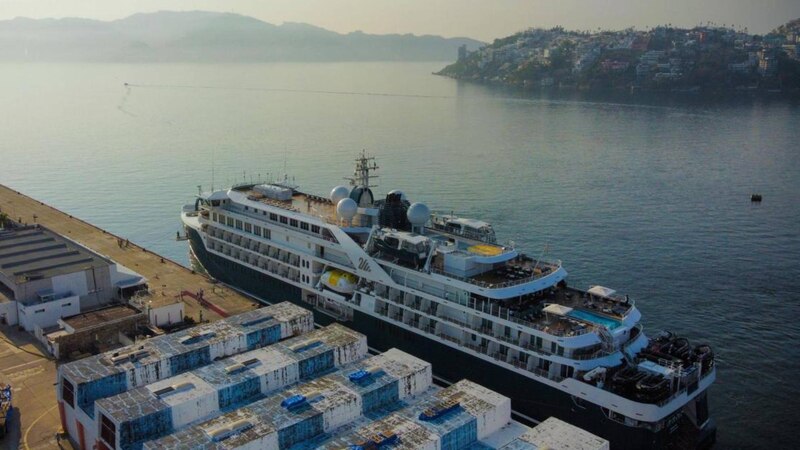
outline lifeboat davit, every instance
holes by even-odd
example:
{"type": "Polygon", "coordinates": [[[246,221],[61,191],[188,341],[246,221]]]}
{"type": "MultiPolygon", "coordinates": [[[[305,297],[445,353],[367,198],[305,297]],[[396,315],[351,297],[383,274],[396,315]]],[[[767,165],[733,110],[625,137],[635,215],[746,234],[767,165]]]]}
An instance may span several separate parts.
{"type": "Polygon", "coordinates": [[[352,294],[354,291],[357,283],[357,279],[356,275],[337,269],[331,269],[324,273],[321,278],[321,283],[325,286],[334,291],[343,294],[352,294]]]}

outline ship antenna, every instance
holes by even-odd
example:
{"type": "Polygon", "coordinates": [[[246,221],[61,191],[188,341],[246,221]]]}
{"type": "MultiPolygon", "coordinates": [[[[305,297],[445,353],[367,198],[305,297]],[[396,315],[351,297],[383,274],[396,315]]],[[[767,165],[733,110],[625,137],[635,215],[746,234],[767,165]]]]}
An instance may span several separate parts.
{"type": "Polygon", "coordinates": [[[361,155],[355,160],[356,164],[353,176],[352,178],[345,177],[345,179],[349,180],[351,185],[356,186],[362,186],[368,188],[377,187],[377,185],[371,184],[370,181],[375,178],[378,178],[378,175],[370,174],[370,172],[379,169],[374,157],[368,156],[367,157],[366,150],[362,150],[361,155]]]}

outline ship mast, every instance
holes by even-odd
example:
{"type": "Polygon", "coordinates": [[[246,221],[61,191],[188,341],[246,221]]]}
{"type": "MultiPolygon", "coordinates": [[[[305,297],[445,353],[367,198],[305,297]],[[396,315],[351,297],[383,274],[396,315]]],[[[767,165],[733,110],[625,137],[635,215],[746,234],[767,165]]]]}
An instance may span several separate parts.
{"type": "Polygon", "coordinates": [[[349,180],[352,186],[362,186],[368,188],[376,187],[378,186],[370,183],[372,179],[378,178],[378,175],[370,174],[370,172],[379,169],[374,156],[367,156],[366,151],[363,149],[361,155],[355,160],[356,164],[353,176],[352,178],[346,177],[345,179],[349,180]]]}

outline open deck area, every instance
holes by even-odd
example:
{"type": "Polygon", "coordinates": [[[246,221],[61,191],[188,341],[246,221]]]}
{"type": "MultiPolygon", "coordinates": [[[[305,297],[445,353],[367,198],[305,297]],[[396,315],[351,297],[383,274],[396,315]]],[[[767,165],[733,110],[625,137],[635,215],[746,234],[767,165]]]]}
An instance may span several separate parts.
{"type": "MultiPolygon", "coordinates": [[[[185,291],[193,293],[203,290],[205,300],[215,305],[229,314],[234,314],[254,309],[259,306],[258,302],[231,289],[217,284],[205,276],[130,242],[126,245],[120,245],[119,242],[127,242],[125,236],[117,236],[5,186],[0,184],[0,210],[8,214],[10,219],[28,224],[39,223],[67,238],[75,241],[106,257],[135,271],[148,278],[150,287],[157,296],[171,302],[185,291]]],[[[216,320],[222,317],[214,311],[200,304],[190,296],[184,295],[183,300],[186,306],[186,314],[198,320],[202,309],[204,319],[216,320]]]]}
{"type": "Polygon", "coordinates": [[[501,288],[529,282],[545,276],[556,270],[560,267],[559,263],[532,260],[527,258],[516,258],[499,265],[493,269],[475,275],[470,277],[461,277],[450,273],[445,270],[444,261],[444,255],[438,254],[431,259],[431,270],[435,273],[462,280],[482,287],[491,288],[501,288]]]}
{"type": "Polygon", "coordinates": [[[253,189],[255,186],[244,186],[233,190],[244,194],[248,200],[254,201],[286,210],[296,212],[312,215],[332,224],[338,224],[339,220],[336,213],[336,206],[326,197],[303,193],[298,191],[293,192],[290,199],[286,200],[279,200],[266,197],[265,195],[253,189]]]}
{"type": "Polygon", "coordinates": [[[599,298],[574,288],[556,288],[533,295],[529,295],[506,301],[499,301],[471,298],[466,306],[499,317],[558,336],[576,336],[590,331],[597,326],[602,326],[609,330],[616,328],[633,307],[633,302],[626,304],[609,299],[599,298]],[[552,304],[559,305],[571,311],[562,315],[544,312],[545,307],[552,304]]]}

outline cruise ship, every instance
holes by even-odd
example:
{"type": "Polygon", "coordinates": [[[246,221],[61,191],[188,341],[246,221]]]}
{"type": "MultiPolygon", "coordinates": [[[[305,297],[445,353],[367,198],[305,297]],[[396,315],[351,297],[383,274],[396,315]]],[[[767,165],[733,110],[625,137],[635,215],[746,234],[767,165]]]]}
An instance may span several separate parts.
{"type": "Polygon", "coordinates": [[[252,182],[200,194],[194,203],[183,207],[181,216],[193,257],[210,276],[269,303],[288,300],[313,310],[317,325],[339,322],[367,336],[372,350],[382,352],[395,347],[433,363],[435,379],[444,384],[467,378],[511,398],[516,417],[534,422],[554,416],[609,440],[614,449],[665,448],[709,448],[716,440],[716,426],[709,414],[707,393],[716,376],[713,351],[708,345],[691,345],[688,339],[665,332],[645,334],[635,300],[602,285],[581,289],[568,285],[566,271],[561,262],[529,256],[509,242],[499,242],[490,223],[482,220],[432,212],[423,202],[411,202],[402,191],[394,190],[379,199],[373,190],[377,167],[374,157],[359,154],[349,186],[335,186],[327,196],[304,192],[285,177],[281,182],[252,182]]]}

